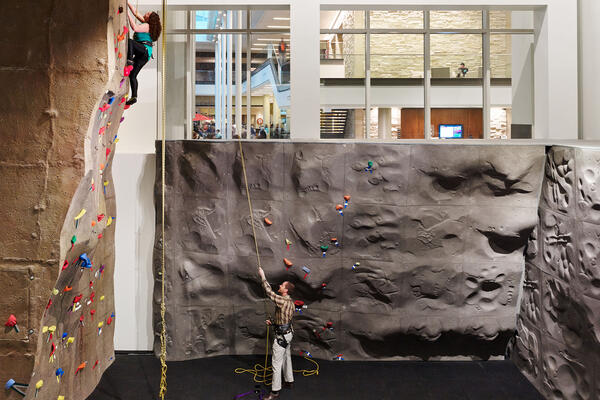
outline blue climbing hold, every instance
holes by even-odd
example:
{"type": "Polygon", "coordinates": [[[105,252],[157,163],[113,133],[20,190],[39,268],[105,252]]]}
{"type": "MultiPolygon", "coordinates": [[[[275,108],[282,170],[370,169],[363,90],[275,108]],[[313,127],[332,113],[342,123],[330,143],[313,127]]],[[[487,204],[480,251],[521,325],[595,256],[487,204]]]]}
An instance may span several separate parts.
{"type": "Polygon", "coordinates": [[[14,379],[10,379],[6,382],[5,386],[5,390],[9,390],[16,382],[15,383],[14,379]]]}
{"type": "Polygon", "coordinates": [[[92,264],[89,258],[86,253],[84,253],[79,256],[79,260],[81,263],[81,268],[86,268],[90,269],[92,268],[92,264]]]}

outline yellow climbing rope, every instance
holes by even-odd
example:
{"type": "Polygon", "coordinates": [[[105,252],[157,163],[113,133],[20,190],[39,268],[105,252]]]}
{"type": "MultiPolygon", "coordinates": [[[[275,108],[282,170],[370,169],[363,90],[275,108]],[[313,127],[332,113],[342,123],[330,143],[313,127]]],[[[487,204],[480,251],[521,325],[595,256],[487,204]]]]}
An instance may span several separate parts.
{"type": "MultiPolygon", "coordinates": [[[[269,348],[269,327],[267,326],[266,342],[265,349],[265,360],[264,365],[259,364],[255,364],[253,369],[237,368],[233,371],[237,374],[248,373],[253,375],[254,382],[258,383],[262,383],[268,386],[271,385],[273,373],[272,366],[267,367],[269,348]],[[259,377],[262,372],[262,379],[259,377]]],[[[255,229],[255,225],[253,215],[253,209],[250,195],[242,143],[241,136],[238,140],[242,167],[250,217],[254,241],[258,267],[262,268],[261,263],[257,238],[255,229]]],[[[316,368],[311,370],[294,370],[294,372],[300,373],[304,376],[318,375],[319,371],[319,364],[314,360],[305,356],[304,358],[316,365],[316,368]]],[[[268,313],[265,305],[266,315],[268,313]]]]}
{"type": "Polygon", "coordinates": [[[167,0],[162,0],[162,22],[163,26],[162,45],[162,58],[161,85],[162,98],[161,107],[162,111],[161,126],[162,135],[161,152],[161,163],[162,167],[161,172],[162,199],[161,210],[161,238],[162,244],[161,249],[161,295],[160,314],[161,318],[160,349],[161,377],[159,395],[161,400],[164,400],[167,389],[166,339],[166,322],[165,315],[166,311],[165,298],[165,255],[166,251],[165,228],[165,204],[166,180],[165,176],[166,156],[165,154],[166,150],[166,78],[166,50],[167,4],[167,0]]]}

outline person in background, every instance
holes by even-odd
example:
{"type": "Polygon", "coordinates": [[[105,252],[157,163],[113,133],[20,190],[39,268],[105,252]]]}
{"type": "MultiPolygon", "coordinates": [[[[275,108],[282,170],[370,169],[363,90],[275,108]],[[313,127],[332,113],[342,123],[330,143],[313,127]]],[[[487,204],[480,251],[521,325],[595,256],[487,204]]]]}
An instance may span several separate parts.
{"type": "Polygon", "coordinates": [[[133,39],[128,39],[127,64],[124,71],[124,75],[129,77],[131,89],[131,96],[125,104],[130,106],[137,102],[138,86],[137,76],[142,68],[151,58],[153,42],[157,41],[162,31],[161,21],[159,15],[155,12],[148,12],[142,16],[133,6],[129,0],[128,5],[130,11],[142,24],[137,24],[131,14],[128,12],[129,25],[134,32],[133,39]]]}
{"type": "Polygon", "coordinates": [[[255,138],[256,136],[256,131],[253,124],[252,126],[251,124],[251,131],[250,129],[251,137],[251,138],[255,138]]]}
{"type": "Polygon", "coordinates": [[[460,66],[457,71],[457,78],[464,77],[465,77],[469,70],[466,67],[464,62],[460,64],[460,66]]]}

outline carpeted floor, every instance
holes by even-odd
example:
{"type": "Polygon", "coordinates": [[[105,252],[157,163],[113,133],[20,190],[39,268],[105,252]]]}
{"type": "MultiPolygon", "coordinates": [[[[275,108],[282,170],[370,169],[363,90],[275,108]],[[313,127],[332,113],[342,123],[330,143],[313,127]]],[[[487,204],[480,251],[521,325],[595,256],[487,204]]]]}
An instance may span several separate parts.
{"type": "MultiPolygon", "coordinates": [[[[305,377],[295,373],[295,389],[282,389],[280,400],[319,399],[327,400],[343,399],[478,400],[525,400],[544,399],[510,361],[462,362],[371,362],[319,361],[320,371],[318,375],[305,377]]],[[[255,385],[250,374],[234,374],[237,367],[252,368],[255,363],[263,362],[264,358],[251,356],[222,356],[208,359],[168,363],[168,387],[167,398],[171,400],[207,399],[211,400],[232,399],[239,394],[253,391],[255,385]]],[[[116,361],[106,372],[97,388],[87,400],[110,400],[157,399],[160,379],[160,362],[151,354],[117,354],[116,361]]],[[[300,357],[293,357],[294,369],[312,369],[314,365],[300,357]]],[[[251,400],[259,398],[253,393],[241,398],[251,400]]]]}

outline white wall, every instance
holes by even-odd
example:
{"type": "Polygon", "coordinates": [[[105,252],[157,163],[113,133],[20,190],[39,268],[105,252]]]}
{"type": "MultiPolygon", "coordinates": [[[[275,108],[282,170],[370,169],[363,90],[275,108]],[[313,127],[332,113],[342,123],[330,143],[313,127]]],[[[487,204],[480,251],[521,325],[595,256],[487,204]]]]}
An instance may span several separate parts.
{"type": "Polygon", "coordinates": [[[580,82],[581,94],[580,98],[582,102],[581,119],[582,137],[586,140],[600,140],[600,134],[600,23],[600,1],[596,0],[580,0],[580,56],[579,60],[581,69],[581,80],[580,82]]]}
{"type": "Polygon", "coordinates": [[[153,192],[155,177],[155,154],[123,153],[116,152],[114,160],[113,169],[114,181],[117,199],[117,212],[115,242],[115,309],[117,320],[115,335],[115,346],[117,350],[151,350],[153,344],[152,321],[152,295],[153,287],[152,256],[155,226],[155,218],[153,192]]]}

